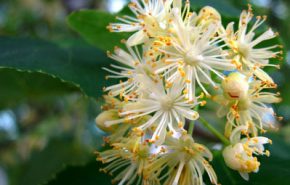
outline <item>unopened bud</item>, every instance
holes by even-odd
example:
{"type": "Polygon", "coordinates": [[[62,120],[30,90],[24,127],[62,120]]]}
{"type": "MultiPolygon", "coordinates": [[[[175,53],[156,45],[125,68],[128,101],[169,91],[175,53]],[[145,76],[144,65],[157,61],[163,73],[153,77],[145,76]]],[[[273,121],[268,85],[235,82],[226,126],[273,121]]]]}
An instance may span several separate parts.
{"type": "Polygon", "coordinates": [[[243,99],[247,97],[249,88],[249,84],[246,78],[246,77],[239,73],[235,72],[233,73],[232,73],[227,77],[223,80],[222,85],[225,97],[229,99],[239,100],[243,99]]]}
{"type": "Polygon", "coordinates": [[[232,132],[233,127],[231,123],[229,122],[227,122],[225,126],[225,128],[224,135],[228,138],[230,138],[230,136],[232,132]]]}
{"type": "Polygon", "coordinates": [[[105,124],[106,121],[110,121],[119,119],[118,112],[117,110],[107,110],[109,111],[104,111],[97,116],[95,120],[96,122],[97,127],[106,132],[112,132],[117,125],[113,126],[107,127],[105,124]]]}

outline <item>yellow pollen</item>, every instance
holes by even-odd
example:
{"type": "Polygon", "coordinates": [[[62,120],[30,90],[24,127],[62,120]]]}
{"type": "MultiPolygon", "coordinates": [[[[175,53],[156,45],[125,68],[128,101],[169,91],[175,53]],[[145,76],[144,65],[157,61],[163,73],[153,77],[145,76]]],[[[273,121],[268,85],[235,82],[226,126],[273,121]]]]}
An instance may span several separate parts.
{"type": "Polygon", "coordinates": [[[267,150],[266,149],[265,154],[268,158],[270,156],[270,152],[267,150]]]}
{"type": "Polygon", "coordinates": [[[187,79],[184,81],[187,83],[191,83],[191,80],[187,79]]]}
{"type": "Polygon", "coordinates": [[[207,102],[204,100],[202,101],[201,101],[200,105],[203,106],[205,106],[207,102]]]}

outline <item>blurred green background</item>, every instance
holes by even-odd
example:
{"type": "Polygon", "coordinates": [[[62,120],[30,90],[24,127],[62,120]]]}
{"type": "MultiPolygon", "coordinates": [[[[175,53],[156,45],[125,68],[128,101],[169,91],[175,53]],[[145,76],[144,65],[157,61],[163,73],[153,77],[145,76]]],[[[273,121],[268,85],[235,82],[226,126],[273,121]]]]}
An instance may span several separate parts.
{"type": "MultiPolygon", "coordinates": [[[[100,111],[101,102],[101,89],[97,89],[100,85],[98,80],[104,78],[104,74],[95,63],[103,57],[104,62],[110,62],[100,50],[87,43],[75,32],[69,28],[66,18],[71,12],[82,9],[92,9],[115,13],[123,9],[127,0],[0,0],[0,185],[21,185],[56,184],[85,185],[89,184],[101,185],[110,184],[107,176],[98,173],[98,167],[94,160],[93,151],[101,146],[104,133],[95,126],[94,119],[100,111]],[[47,71],[39,70],[36,61],[31,61],[37,70],[31,69],[24,63],[36,56],[47,66],[47,71]],[[7,66],[4,61],[8,52],[14,52],[17,58],[8,58],[7,66]],[[66,53],[53,49],[54,44],[59,45],[66,53]],[[91,70],[95,75],[89,76],[86,70],[91,70]],[[79,86],[71,82],[79,82],[79,86]],[[85,63],[86,71],[82,68],[85,63]],[[57,63],[55,56],[59,56],[57,63]],[[14,69],[19,64],[20,68],[14,69]],[[26,51],[22,51],[23,47],[26,51]]],[[[272,151],[277,154],[266,170],[262,171],[261,177],[254,176],[254,180],[261,181],[265,174],[269,173],[277,167],[285,165],[278,174],[271,177],[285,177],[279,173],[290,174],[290,128],[287,124],[290,120],[290,69],[290,37],[290,0],[285,0],[192,0],[192,8],[197,10],[206,5],[210,5],[216,8],[229,18],[239,16],[241,10],[247,8],[247,3],[251,3],[254,7],[255,15],[268,15],[268,24],[280,33],[285,46],[285,62],[280,70],[271,72],[272,76],[278,84],[282,97],[284,101],[278,105],[274,105],[278,115],[284,117],[280,131],[275,136],[280,144],[275,146],[272,151]],[[272,163],[279,163],[271,167],[272,163]]],[[[227,184],[249,184],[242,181],[237,182],[233,180],[227,184]]],[[[289,178],[277,184],[290,184],[289,178]]],[[[96,17],[96,22],[101,21],[102,17],[96,17]]],[[[101,49],[108,48],[99,43],[101,49]]],[[[267,184],[272,184],[276,181],[270,180],[267,184]]]]}

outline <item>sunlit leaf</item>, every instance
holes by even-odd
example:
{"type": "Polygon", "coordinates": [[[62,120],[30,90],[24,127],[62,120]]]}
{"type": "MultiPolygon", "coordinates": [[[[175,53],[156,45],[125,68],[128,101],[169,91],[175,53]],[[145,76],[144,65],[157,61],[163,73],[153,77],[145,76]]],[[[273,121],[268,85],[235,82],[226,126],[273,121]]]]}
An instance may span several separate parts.
{"type": "Polygon", "coordinates": [[[95,184],[102,185],[111,185],[111,178],[107,175],[101,172],[99,172],[100,164],[95,161],[93,161],[83,166],[68,167],[60,173],[52,180],[46,184],[44,185],[63,185],[67,184],[72,185],[97,185],[95,184]]]}
{"type": "Polygon", "coordinates": [[[81,11],[73,12],[68,18],[68,23],[71,28],[77,32],[90,43],[99,48],[105,51],[110,50],[112,50],[115,45],[120,45],[120,41],[123,39],[127,39],[128,38],[128,34],[120,33],[113,33],[109,32],[106,28],[109,24],[109,23],[116,22],[115,16],[106,12],[90,10],[79,10],[81,11]]]}
{"type": "Polygon", "coordinates": [[[231,1],[227,0],[191,0],[191,5],[194,9],[198,9],[203,7],[206,6],[211,6],[218,10],[222,14],[228,16],[238,16],[242,9],[246,8],[248,7],[240,7],[240,11],[231,1]]]}
{"type": "Polygon", "coordinates": [[[79,91],[77,87],[69,83],[65,83],[56,77],[51,76],[43,73],[18,71],[14,69],[8,69],[2,68],[4,69],[0,69],[0,89],[1,87],[0,96],[0,107],[7,108],[15,105],[21,101],[32,100],[45,97],[61,95],[79,91]]]}
{"type": "Polygon", "coordinates": [[[103,66],[107,66],[110,62],[110,61],[105,54],[97,49],[82,42],[64,47],[49,42],[24,38],[12,38],[0,37],[0,67],[5,68],[10,68],[30,72],[37,72],[46,74],[59,79],[63,82],[67,82],[76,86],[86,95],[93,97],[99,97],[102,93],[102,88],[105,83],[105,73],[102,69],[103,66]]]}
{"type": "Polygon", "coordinates": [[[13,184],[17,185],[21,184],[22,185],[36,185],[43,184],[54,177],[56,173],[64,169],[68,165],[83,165],[90,159],[90,155],[88,155],[88,151],[85,150],[82,146],[75,143],[70,140],[62,140],[57,139],[50,141],[49,145],[41,152],[35,152],[25,164],[23,164],[22,168],[25,169],[18,173],[18,175],[13,177],[13,184]]]}

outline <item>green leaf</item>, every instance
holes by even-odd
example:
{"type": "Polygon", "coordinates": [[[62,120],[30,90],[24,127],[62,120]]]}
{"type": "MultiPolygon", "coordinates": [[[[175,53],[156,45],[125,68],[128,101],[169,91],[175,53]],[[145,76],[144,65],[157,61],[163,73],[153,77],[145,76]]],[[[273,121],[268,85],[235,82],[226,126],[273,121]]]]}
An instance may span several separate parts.
{"type": "Polygon", "coordinates": [[[0,108],[4,108],[10,107],[15,105],[21,101],[37,99],[50,96],[63,95],[68,93],[80,91],[77,87],[69,83],[65,83],[56,77],[52,77],[46,74],[35,72],[27,72],[19,71],[12,69],[0,69],[0,97],[1,101],[0,104],[0,108]]]}
{"type": "Polygon", "coordinates": [[[220,14],[228,16],[240,16],[238,15],[242,12],[240,11],[246,7],[241,7],[240,10],[234,6],[231,1],[227,0],[191,0],[191,7],[193,7],[195,9],[199,9],[205,6],[211,6],[218,10],[220,13],[220,14]]]}
{"type": "Polygon", "coordinates": [[[67,82],[76,86],[79,87],[84,94],[93,97],[98,97],[102,95],[102,88],[105,84],[105,73],[102,67],[107,65],[111,62],[104,53],[95,48],[84,43],[83,42],[64,47],[49,42],[24,38],[12,38],[0,37],[0,67],[5,68],[9,68],[31,72],[37,72],[47,74],[60,79],[64,82],[67,82]]]}
{"type": "Polygon", "coordinates": [[[108,50],[112,50],[115,45],[120,45],[120,41],[123,39],[127,39],[128,38],[128,34],[124,33],[114,33],[108,32],[110,31],[105,28],[109,25],[109,23],[115,22],[119,22],[116,20],[114,15],[104,12],[100,11],[88,10],[79,10],[81,11],[74,12],[70,15],[69,15],[67,20],[69,25],[72,29],[80,34],[84,39],[98,48],[99,48],[105,51],[108,50]]]}
{"type": "Polygon", "coordinates": [[[47,185],[97,185],[95,184],[102,185],[111,185],[111,179],[108,175],[98,171],[101,165],[95,161],[93,161],[83,166],[72,166],[67,168],[56,176],[57,177],[46,184],[47,185]]]}
{"type": "Polygon", "coordinates": [[[88,155],[88,151],[84,149],[81,145],[71,141],[71,139],[63,140],[57,139],[50,141],[49,145],[41,152],[35,152],[31,157],[25,164],[21,166],[22,169],[17,176],[17,178],[12,179],[12,184],[19,185],[38,185],[43,184],[54,177],[57,173],[63,170],[68,165],[84,165],[90,160],[92,156],[88,155]]]}
{"type": "Polygon", "coordinates": [[[289,185],[290,179],[290,167],[289,169],[290,163],[290,157],[289,153],[290,149],[290,145],[285,143],[279,136],[271,134],[269,138],[273,139],[273,144],[269,148],[271,155],[270,157],[259,157],[261,164],[260,168],[258,173],[250,173],[250,181],[245,181],[237,172],[232,170],[226,166],[223,158],[221,152],[215,152],[214,157],[212,164],[216,172],[218,177],[219,183],[223,184],[240,185],[270,185],[274,184],[285,185],[289,185]]]}

